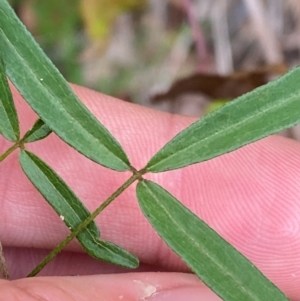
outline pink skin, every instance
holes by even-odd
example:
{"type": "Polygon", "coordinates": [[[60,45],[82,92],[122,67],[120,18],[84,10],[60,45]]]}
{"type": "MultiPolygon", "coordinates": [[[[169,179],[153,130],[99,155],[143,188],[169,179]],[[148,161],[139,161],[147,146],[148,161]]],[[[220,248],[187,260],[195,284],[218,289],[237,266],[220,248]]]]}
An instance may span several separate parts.
{"type": "MultiPolygon", "coordinates": [[[[189,269],[161,240],[148,223],[139,210],[133,185],[124,193],[96,219],[103,237],[121,245],[138,256],[142,263],[138,273],[111,275],[99,275],[125,271],[94,260],[85,255],[76,241],[69,244],[65,252],[58,256],[40,275],[53,277],[41,277],[22,279],[47,253],[46,249],[54,248],[69,232],[60,219],[43,199],[22,172],[17,160],[17,150],[0,164],[0,237],[4,246],[11,277],[13,281],[0,280],[0,300],[89,300],[150,300],[159,294],[146,295],[142,285],[146,284],[155,287],[156,291],[165,293],[180,288],[187,300],[195,300],[188,296],[194,294],[201,300],[200,295],[206,300],[219,300],[194,276],[186,273],[189,269]],[[98,274],[94,276],[66,277],[62,275],[83,275],[98,274]],[[150,271],[165,271],[156,274],[150,271]]],[[[162,185],[216,230],[254,263],[293,300],[300,300],[300,199],[300,147],[298,142],[277,136],[273,136],[216,159],[182,169],[164,173],[146,175],[151,179],[162,185]]],[[[125,149],[133,166],[140,170],[157,151],[178,132],[193,122],[195,118],[171,115],[120,101],[84,88],[72,86],[79,97],[113,134],[125,149]]],[[[56,170],[74,190],[90,210],[94,209],[129,177],[130,173],[118,173],[95,164],[76,152],[53,134],[45,140],[28,145],[28,149],[36,153],[56,170]]],[[[17,92],[13,89],[23,134],[37,118],[17,92]]],[[[0,136],[0,155],[11,145],[0,136]]],[[[169,300],[168,296],[157,300],[169,300]]]]}

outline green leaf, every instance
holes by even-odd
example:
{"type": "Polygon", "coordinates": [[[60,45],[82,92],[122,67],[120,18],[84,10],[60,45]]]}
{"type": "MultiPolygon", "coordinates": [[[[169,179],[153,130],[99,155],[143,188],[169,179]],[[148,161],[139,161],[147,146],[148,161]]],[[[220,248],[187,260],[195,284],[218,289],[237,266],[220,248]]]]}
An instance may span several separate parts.
{"type": "Polygon", "coordinates": [[[137,195],[140,206],[144,214],[157,232],[173,251],[177,253],[206,284],[225,301],[260,301],[264,300],[281,301],[286,301],[288,300],[281,291],[260,272],[256,267],[205,223],[183,205],[169,193],[156,183],[144,180],[137,184],[137,195]]]}
{"type": "MultiPolygon", "coordinates": [[[[60,177],[44,162],[34,154],[25,150],[21,150],[19,158],[21,166],[26,175],[33,184],[53,208],[70,230],[74,229],[90,215],[90,213],[84,205],[60,177]]],[[[93,221],[76,236],[81,245],[89,254],[95,258],[129,268],[134,268],[138,266],[138,260],[135,256],[118,246],[108,242],[99,239],[100,233],[98,228],[94,221],[93,221]]]]}
{"type": "MultiPolygon", "coordinates": [[[[20,138],[20,134],[18,118],[16,110],[6,76],[5,71],[5,67],[3,61],[0,56],[0,133],[9,140],[13,142],[17,142],[20,138]]],[[[0,54],[1,56],[1,51],[0,54]]]]}
{"type": "Polygon", "coordinates": [[[61,138],[70,145],[89,158],[102,165],[118,171],[130,170],[130,163],[124,151],[120,145],[102,124],[93,116],[72,91],[63,77],[43,52],[30,34],[16,16],[7,1],[0,0],[0,54],[6,64],[8,76],[32,108],[51,129],[61,138]]]}
{"type": "Polygon", "coordinates": [[[95,239],[86,233],[81,232],[76,236],[80,242],[82,246],[87,252],[91,256],[97,259],[99,259],[121,266],[127,268],[131,268],[131,269],[139,267],[139,261],[137,257],[128,252],[122,248],[110,242],[101,240],[99,239],[95,239]]]}
{"type": "Polygon", "coordinates": [[[175,169],[210,159],[220,155],[234,150],[252,142],[292,126],[300,122],[300,68],[296,68],[291,71],[282,77],[272,82],[238,98],[233,101],[228,103],[219,109],[207,115],[190,126],[177,135],[160,150],[147,164],[147,171],[158,172],[175,169]]]}
{"type": "Polygon", "coordinates": [[[52,132],[48,125],[44,123],[41,119],[38,119],[34,124],[32,128],[27,132],[26,133],[23,138],[24,143],[28,143],[40,140],[46,137],[52,132]]]}
{"type": "MultiPolygon", "coordinates": [[[[20,164],[25,174],[37,189],[61,218],[66,225],[70,230],[74,229],[91,214],[89,211],[70,188],[67,185],[52,169],[52,168],[31,152],[25,150],[21,150],[19,157],[20,164]]],[[[94,236],[99,236],[100,234],[99,230],[94,221],[87,226],[86,231],[90,232],[94,236]]]]}

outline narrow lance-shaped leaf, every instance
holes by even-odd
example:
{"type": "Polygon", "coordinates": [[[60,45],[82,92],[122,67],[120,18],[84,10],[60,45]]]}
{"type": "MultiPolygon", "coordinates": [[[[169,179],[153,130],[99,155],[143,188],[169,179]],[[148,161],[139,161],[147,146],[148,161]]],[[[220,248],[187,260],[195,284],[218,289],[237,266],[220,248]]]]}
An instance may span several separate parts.
{"type": "MultiPolygon", "coordinates": [[[[52,168],[31,152],[25,150],[21,150],[19,157],[20,164],[25,174],[37,189],[61,218],[66,225],[71,230],[75,228],[90,215],[89,211],[70,188],[67,185],[52,169],[52,168]]],[[[91,232],[93,236],[99,236],[100,234],[99,230],[96,224],[93,222],[87,226],[87,231],[91,232]]]]}
{"type": "MultiPolygon", "coordinates": [[[[0,56],[0,133],[9,140],[13,142],[17,142],[19,138],[20,134],[18,118],[16,110],[6,76],[4,63],[0,56]]],[[[0,54],[1,56],[1,51],[0,54]]]]}
{"type": "Polygon", "coordinates": [[[52,132],[48,125],[44,123],[41,119],[38,119],[34,124],[32,128],[24,135],[23,140],[26,143],[34,142],[42,139],[46,137],[52,132]]]}
{"type": "Polygon", "coordinates": [[[96,239],[92,237],[88,233],[84,232],[80,232],[77,236],[78,240],[80,241],[82,246],[87,252],[91,256],[97,259],[100,259],[123,267],[130,268],[137,268],[139,265],[139,261],[137,257],[120,247],[110,242],[101,240],[102,239],[96,239]]]}
{"type": "Polygon", "coordinates": [[[234,150],[247,144],[292,126],[300,122],[300,68],[296,68],[280,78],[272,82],[238,98],[199,120],[181,132],[163,147],[147,164],[147,170],[153,172],[159,172],[178,168],[204,161],[234,150]]]}
{"type": "Polygon", "coordinates": [[[20,92],[25,99],[47,125],[60,137],[70,145],[89,158],[103,165],[115,170],[122,171],[128,170],[130,165],[127,157],[124,151],[120,145],[108,131],[87,109],[73,92],[63,77],[46,56],[35,41],[31,35],[17,17],[7,1],[0,0],[0,53],[7,65],[7,75],[20,92]]]}
{"type": "Polygon", "coordinates": [[[156,183],[144,180],[137,184],[137,195],[140,206],[144,214],[157,232],[173,251],[177,253],[204,282],[217,294],[225,301],[260,301],[264,300],[281,301],[286,301],[288,300],[282,292],[271,282],[248,260],[232,246],[221,237],[205,223],[183,205],[169,193],[156,183]]]}
{"type": "MultiPolygon", "coordinates": [[[[74,229],[91,214],[75,194],[59,176],[44,162],[34,154],[25,150],[21,150],[19,158],[21,166],[26,175],[33,184],[53,208],[70,230],[74,229]]],[[[95,258],[107,261],[119,265],[130,268],[136,267],[138,264],[138,259],[126,251],[115,245],[99,240],[100,233],[98,228],[93,220],[88,226],[79,233],[76,237],[83,247],[86,250],[95,258]]]]}

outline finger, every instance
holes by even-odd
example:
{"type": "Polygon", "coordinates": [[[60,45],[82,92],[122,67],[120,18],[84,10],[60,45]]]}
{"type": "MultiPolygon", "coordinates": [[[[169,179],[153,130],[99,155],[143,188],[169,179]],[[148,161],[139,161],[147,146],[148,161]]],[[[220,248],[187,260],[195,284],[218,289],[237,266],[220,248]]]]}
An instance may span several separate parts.
{"type": "MultiPolygon", "coordinates": [[[[68,232],[61,221],[25,177],[17,162],[17,151],[1,163],[2,186],[1,190],[6,200],[2,202],[2,213],[3,217],[0,221],[6,228],[1,228],[3,243],[8,246],[27,247],[28,243],[35,247],[43,248],[52,246],[60,241],[68,232]],[[7,231],[11,231],[10,235],[7,231]]],[[[77,88],[78,95],[85,100],[91,110],[110,129],[126,150],[134,166],[138,169],[144,166],[150,156],[148,151],[156,147],[154,141],[156,135],[170,137],[192,121],[188,118],[181,119],[172,126],[174,116],[168,114],[167,120],[163,118],[166,114],[157,112],[134,105],[129,105],[86,89],[77,88]],[[141,139],[148,130],[155,115],[161,121],[159,126],[154,129],[155,135],[141,139]],[[129,141],[130,137],[135,137],[136,141],[129,141]],[[144,133],[140,132],[139,127],[144,128],[144,133]]],[[[28,148],[38,154],[56,170],[82,199],[90,210],[94,209],[129,177],[129,173],[119,173],[102,167],[86,159],[60,140],[54,134],[45,140],[27,145],[28,148]]],[[[108,237],[113,240],[123,242],[137,230],[137,235],[142,234],[139,228],[139,222],[145,223],[144,219],[139,210],[135,198],[134,189],[132,188],[126,192],[112,205],[112,209],[108,208],[99,219],[103,227],[102,232],[103,237],[108,237]],[[122,232],[111,231],[111,211],[119,218],[115,220],[122,232]],[[134,217],[134,227],[132,227],[132,217],[134,217]]],[[[15,97],[20,115],[22,132],[24,133],[32,124],[37,117],[14,90],[15,97]]],[[[2,141],[2,151],[9,146],[9,142],[2,141]]]]}
{"type": "MultiPolygon", "coordinates": [[[[51,261],[47,265],[39,274],[39,276],[61,276],[88,275],[101,274],[124,273],[132,272],[132,270],[124,268],[96,260],[85,253],[65,251],[57,255],[56,259],[51,261]]],[[[26,248],[6,247],[4,251],[7,270],[9,271],[9,279],[12,280],[22,278],[27,275],[33,267],[37,266],[43,257],[44,258],[50,251],[46,249],[26,248]]],[[[141,263],[137,269],[134,269],[134,272],[164,271],[163,267],[141,263]]]]}
{"type": "MultiPolygon", "coordinates": [[[[234,152],[206,162],[171,172],[151,175],[152,178],[166,188],[234,245],[260,268],[270,278],[282,288],[292,294],[299,294],[300,264],[299,259],[300,239],[298,222],[300,213],[299,192],[299,143],[280,137],[270,137],[234,152]]],[[[11,246],[30,246],[40,248],[52,248],[68,233],[60,220],[23,175],[16,162],[16,153],[1,164],[1,174],[11,174],[1,181],[2,203],[1,236],[4,244],[11,246]]],[[[82,88],[75,88],[76,92],[91,110],[110,130],[126,150],[133,165],[137,168],[143,167],[155,152],[178,132],[195,119],[161,113],[134,105],[120,102],[116,100],[82,88]]],[[[138,255],[144,263],[160,265],[165,268],[176,270],[184,270],[184,265],[160,240],[140,212],[135,198],[134,187],[131,187],[100,215],[97,221],[100,226],[103,237],[121,245],[138,255]]],[[[32,144],[30,148],[44,159],[65,179],[81,198],[91,211],[96,207],[128,178],[128,174],[109,171],[84,158],[53,135],[44,141],[32,144]]],[[[21,104],[17,105],[22,111],[23,128],[36,118],[21,104]]],[[[74,243],[70,248],[78,250],[74,243]]]]}
{"type": "Polygon", "coordinates": [[[47,300],[60,300],[64,301],[83,300],[102,300],[113,301],[118,300],[127,301],[136,300],[159,301],[180,301],[188,299],[190,301],[198,300],[215,301],[222,301],[207,288],[200,284],[197,278],[191,275],[176,273],[132,273],[127,275],[122,274],[97,276],[67,277],[42,277],[30,278],[12,281],[0,281],[1,296],[5,301],[20,300],[24,301],[47,300]]]}

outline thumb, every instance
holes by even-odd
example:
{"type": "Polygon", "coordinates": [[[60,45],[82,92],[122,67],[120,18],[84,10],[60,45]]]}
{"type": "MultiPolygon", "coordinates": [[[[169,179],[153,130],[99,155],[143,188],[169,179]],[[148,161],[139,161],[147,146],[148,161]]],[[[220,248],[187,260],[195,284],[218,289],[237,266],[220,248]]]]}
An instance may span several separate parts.
{"type": "Polygon", "coordinates": [[[42,300],[59,300],[63,301],[86,300],[92,301],[96,300],[117,301],[115,300],[129,301],[136,300],[159,301],[181,301],[185,300],[194,301],[198,300],[213,301],[220,301],[222,300],[201,283],[195,276],[181,273],[132,273],[128,274],[118,274],[76,277],[43,277],[29,278],[8,282],[10,281],[0,280],[0,287],[2,300],[10,301],[15,300],[31,301],[42,300]]]}

